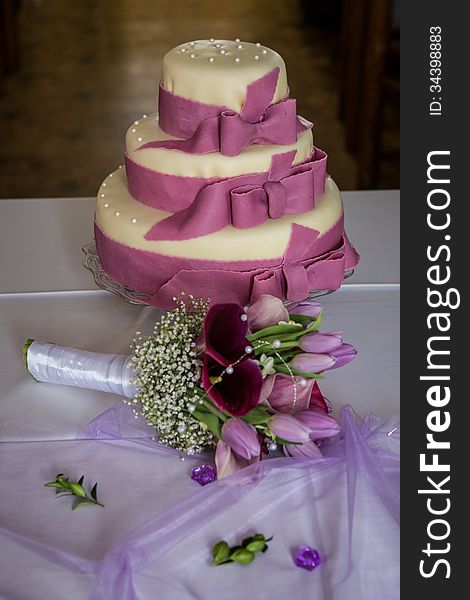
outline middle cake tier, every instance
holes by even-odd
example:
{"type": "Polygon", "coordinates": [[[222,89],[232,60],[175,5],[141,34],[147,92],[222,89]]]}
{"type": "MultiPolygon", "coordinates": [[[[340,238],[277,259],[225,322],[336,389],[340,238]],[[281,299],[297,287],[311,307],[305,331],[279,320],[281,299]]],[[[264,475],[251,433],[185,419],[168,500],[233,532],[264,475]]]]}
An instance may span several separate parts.
{"type": "Polygon", "coordinates": [[[291,165],[296,165],[305,161],[313,154],[313,138],[311,128],[299,133],[295,144],[279,146],[275,145],[252,145],[235,156],[226,156],[218,152],[203,154],[192,154],[173,149],[161,148],[141,148],[150,142],[173,139],[177,139],[165,133],[159,126],[158,115],[149,114],[134,122],[128,129],[125,140],[126,152],[126,167],[130,191],[134,198],[148,205],[170,212],[177,212],[191,205],[200,188],[217,181],[246,174],[268,172],[273,156],[280,153],[295,152],[291,165]]]}

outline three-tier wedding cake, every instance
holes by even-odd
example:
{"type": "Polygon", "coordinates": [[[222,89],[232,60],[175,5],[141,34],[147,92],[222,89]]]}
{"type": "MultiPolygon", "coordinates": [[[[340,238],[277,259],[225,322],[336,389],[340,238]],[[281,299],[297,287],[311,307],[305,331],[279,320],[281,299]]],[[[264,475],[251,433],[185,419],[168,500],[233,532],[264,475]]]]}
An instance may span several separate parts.
{"type": "Polygon", "coordinates": [[[164,55],[157,114],[145,115],[131,125],[126,135],[125,165],[108,176],[98,192],[95,219],[95,240],[102,267],[109,276],[146,296],[149,303],[161,308],[173,308],[175,298],[181,291],[218,302],[252,303],[263,293],[292,301],[305,299],[311,290],[339,288],[346,272],[358,263],[358,255],[349,242],[344,230],[343,206],[338,188],[327,172],[327,155],[313,145],[312,124],[296,114],[296,101],[290,97],[284,61],[276,52],[257,43],[210,39],[181,44],[164,55]]]}

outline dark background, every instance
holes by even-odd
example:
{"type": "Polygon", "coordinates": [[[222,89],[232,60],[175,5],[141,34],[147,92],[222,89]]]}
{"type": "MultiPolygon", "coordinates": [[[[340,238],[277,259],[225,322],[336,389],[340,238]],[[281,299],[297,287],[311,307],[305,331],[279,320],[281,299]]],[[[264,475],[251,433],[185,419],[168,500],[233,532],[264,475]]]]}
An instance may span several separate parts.
{"type": "Polygon", "coordinates": [[[124,133],[131,122],[145,113],[154,112],[162,55],[174,46],[185,41],[210,37],[258,41],[278,51],[286,61],[292,95],[298,99],[298,112],[315,123],[315,144],[329,152],[329,170],[342,189],[399,188],[398,149],[399,145],[398,74],[399,47],[398,0],[330,0],[318,3],[312,0],[239,0],[232,2],[208,0],[1,0],[0,29],[0,197],[93,196],[104,177],[122,162],[124,133]]]}

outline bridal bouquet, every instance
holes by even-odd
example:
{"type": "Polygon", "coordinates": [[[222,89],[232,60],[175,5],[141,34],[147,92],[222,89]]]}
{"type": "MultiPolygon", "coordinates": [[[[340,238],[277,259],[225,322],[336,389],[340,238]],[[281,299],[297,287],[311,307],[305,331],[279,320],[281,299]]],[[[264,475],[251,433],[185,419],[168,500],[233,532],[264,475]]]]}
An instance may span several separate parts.
{"type": "Polygon", "coordinates": [[[24,346],[26,366],[35,379],[118,393],[156,430],[161,443],[190,454],[198,453],[208,447],[215,447],[215,462],[219,479],[282,447],[285,456],[321,456],[321,440],[338,435],[339,428],[316,382],[323,372],[345,365],[355,357],[356,351],[351,345],[343,343],[341,331],[319,332],[323,307],[315,301],[296,302],[285,306],[281,300],[266,294],[248,308],[235,303],[209,305],[208,301],[181,294],[175,301],[175,309],[163,315],[150,336],[135,335],[133,356],[91,353],[30,340],[24,346]]]}

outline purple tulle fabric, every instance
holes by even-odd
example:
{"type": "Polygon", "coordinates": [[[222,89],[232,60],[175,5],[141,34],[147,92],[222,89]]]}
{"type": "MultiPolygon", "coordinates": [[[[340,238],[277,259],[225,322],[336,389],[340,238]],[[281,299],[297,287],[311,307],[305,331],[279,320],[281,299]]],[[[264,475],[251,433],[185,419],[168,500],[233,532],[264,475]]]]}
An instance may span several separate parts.
{"type": "Polygon", "coordinates": [[[276,598],[280,589],[295,597],[372,600],[398,598],[399,458],[399,432],[395,420],[384,422],[370,414],[361,420],[348,405],[341,412],[341,437],[322,445],[323,459],[271,458],[255,464],[227,478],[200,488],[189,478],[194,467],[214,460],[210,453],[180,461],[180,453],[149,439],[154,433],[141,418],[135,419],[130,407],[120,403],[91,422],[73,441],[10,444],[0,467],[5,492],[1,501],[2,526],[0,534],[5,580],[0,582],[0,593],[6,597],[37,598],[143,599],[236,598],[252,593],[258,598],[276,598]],[[209,568],[211,548],[220,538],[232,543],[257,530],[274,537],[269,550],[248,567],[209,568]],[[84,473],[87,481],[97,478],[105,508],[87,507],[72,513],[66,499],[54,499],[52,491],[40,485],[66,468],[72,477],[84,473]],[[323,562],[312,574],[294,566],[295,551],[304,544],[316,548],[323,562]]]}

